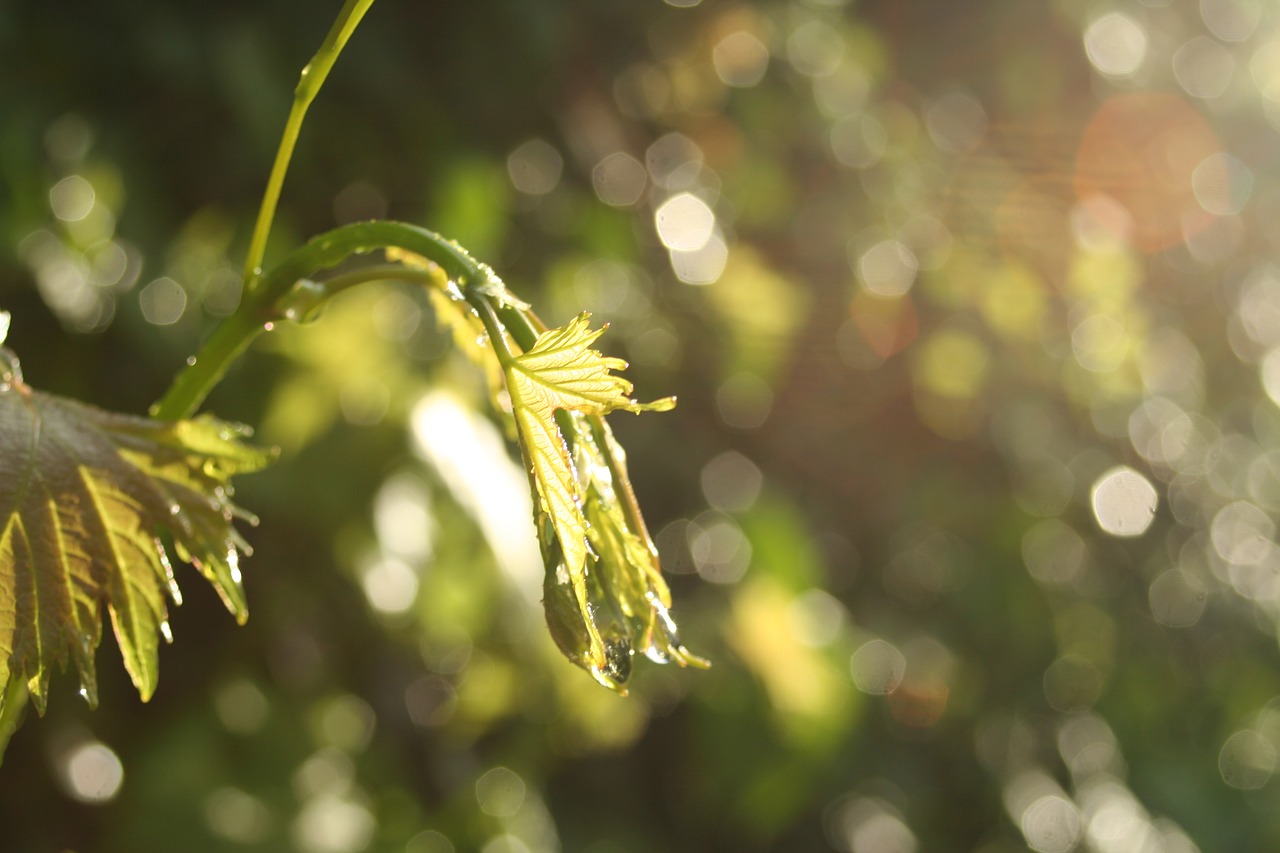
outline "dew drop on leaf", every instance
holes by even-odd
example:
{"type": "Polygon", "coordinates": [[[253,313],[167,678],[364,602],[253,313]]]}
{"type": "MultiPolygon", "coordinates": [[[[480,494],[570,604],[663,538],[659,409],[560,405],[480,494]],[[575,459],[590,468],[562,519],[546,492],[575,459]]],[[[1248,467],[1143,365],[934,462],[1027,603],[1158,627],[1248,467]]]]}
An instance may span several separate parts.
{"type": "Polygon", "coordinates": [[[300,324],[306,324],[318,320],[322,313],[321,308],[328,294],[324,285],[309,279],[301,279],[293,287],[287,295],[278,305],[287,320],[300,324]]]}
{"type": "Polygon", "coordinates": [[[624,695],[626,694],[625,683],[629,680],[631,669],[631,651],[630,644],[623,640],[608,637],[605,641],[606,663],[602,666],[590,666],[591,675],[601,684],[624,695]]]}

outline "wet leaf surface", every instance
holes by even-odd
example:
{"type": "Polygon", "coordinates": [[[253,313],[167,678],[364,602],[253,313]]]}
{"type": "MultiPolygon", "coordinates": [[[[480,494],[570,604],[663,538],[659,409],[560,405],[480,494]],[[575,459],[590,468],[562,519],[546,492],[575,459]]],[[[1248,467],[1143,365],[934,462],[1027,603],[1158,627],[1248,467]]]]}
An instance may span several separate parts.
{"type": "Polygon", "coordinates": [[[80,675],[82,696],[96,703],[94,652],[101,638],[103,604],[107,608],[127,671],[145,701],[158,683],[158,636],[168,636],[166,599],[182,602],[160,535],[168,530],[177,554],[201,570],[239,622],[247,617],[238,560],[248,549],[232,523],[237,511],[230,500],[230,477],[264,467],[273,453],[244,445],[237,427],[206,417],[188,421],[164,422],[110,412],[30,389],[17,378],[0,391],[0,646],[0,698],[14,679],[24,679],[37,709],[44,710],[52,666],[65,667],[69,655],[80,675]]]}

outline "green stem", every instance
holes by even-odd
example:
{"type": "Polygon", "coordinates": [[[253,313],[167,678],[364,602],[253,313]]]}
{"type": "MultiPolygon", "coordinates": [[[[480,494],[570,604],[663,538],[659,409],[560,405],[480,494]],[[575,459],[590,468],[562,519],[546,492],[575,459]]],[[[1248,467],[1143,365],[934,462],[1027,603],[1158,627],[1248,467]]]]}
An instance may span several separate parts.
{"type": "Polygon", "coordinates": [[[325,299],[330,298],[347,289],[366,283],[377,281],[403,281],[428,286],[439,285],[439,277],[430,271],[414,267],[392,264],[385,264],[355,270],[326,279],[322,284],[325,299]]]}
{"type": "Polygon", "coordinates": [[[250,292],[255,289],[267,242],[285,177],[306,113],[352,33],[374,0],[347,0],[321,46],[308,64],[303,68],[264,194],[246,258],[244,272],[245,292],[250,292]]]}
{"type": "Polygon", "coordinates": [[[192,416],[213,386],[225,375],[227,368],[265,327],[252,303],[246,299],[235,313],[221,323],[203,345],[199,355],[189,360],[187,368],[179,374],[161,399],[150,408],[149,414],[154,418],[162,420],[176,420],[192,416]]]}
{"type": "Polygon", "coordinates": [[[150,411],[154,418],[174,420],[191,416],[225,374],[230,365],[260,333],[270,329],[274,323],[291,318],[300,306],[310,310],[338,291],[369,280],[395,278],[439,284],[439,274],[410,265],[377,267],[339,274],[327,281],[313,282],[310,277],[339,265],[351,257],[393,247],[419,255],[438,265],[446,278],[460,288],[460,294],[475,306],[478,300],[495,312],[516,343],[525,351],[533,345],[540,323],[523,304],[510,295],[495,273],[452,241],[426,229],[395,221],[374,221],[346,225],[317,236],[282,259],[274,268],[258,277],[258,286],[246,295],[239,309],[216,329],[197,355],[150,411]],[[305,282],[305,305],[299,297],[299,283],[305,282]]]}
{"type": "Polygon", "coordinates": [[[490,344],[499,362],[504,370],[510,368],[514,361],[514,356],[508,345],[506,337],[506,331],[498,319],[493,305],[488,297],[473,290],[467,293],[467,299],[477,313],[490,339],[490,344]]]}

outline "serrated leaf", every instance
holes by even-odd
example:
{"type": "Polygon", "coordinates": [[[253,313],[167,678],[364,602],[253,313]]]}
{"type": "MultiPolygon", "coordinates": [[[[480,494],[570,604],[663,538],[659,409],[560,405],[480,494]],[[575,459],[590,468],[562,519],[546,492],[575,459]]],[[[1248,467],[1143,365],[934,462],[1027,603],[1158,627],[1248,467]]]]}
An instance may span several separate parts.
{"type": "Polygon", "coordinates": [[[633,412],[670,410],[676,404],[673,397],[642,404],[628,397],[634,388],[628,380],[611,372],[628,367],[624,360],[605,356],[590,347],[605,329],[590,330],[588,312],[583,312],[563,328],[544,331],[528,351],[514,358],[507,372],[509,388],[514,397],[518,389],[525,408],[532,411],[549,413],[561,409],[596,415],[603,415],[618,409],[633,412]]]}
{"type": "MultiPolygon", "coordinates": [[[[631,382],[611,372],[627,367],[623,360],[604,356],[590,347],[604,330],[591,330],[585,311],[563,328],[544,331],[528,351],[510,359],[504,369],[519,435],[533,480],[540,535],[548,573],[544,592],[550,630],[563,652],[610,688],[621,689],[629,674],[629,657],[636,648],[682,664],[702,662],[683,651],[671,629],[670,640],[655,641],[655,620],[665,619],[669,601],[654,551],[637,513],[631,517],[614,487],[614,472],[625,481],[625,463],[601,416],[618,409],[634,412],[671,409],[675,399],[667,398],[643,405],[629,398],[631,382]],[[555,412],[570,412],[566,421],[576,448],[587,453],[584,467],[578,469],[555,412]]],[[[627,482],[625,492],[634,505],[627,482]]]]}
{"type": "Polygon", "coordinates": [[[162,422],[107,411],[30,389],[18,378],[0,388],[0,698],[12,679],[24,679],[36,708],[43,712],[52,665],[65,668],[69,652],[80,674],[83,695],[96,702],[94,653],[101,636],[101,608],[105,603],[128,672],[144,701],[152,695],[157,681],[158,635],[168,632],[166,596],[181,603],[172,570],[158,535],[167,528],[181,557],[192,562],[216,588],[228,608],[242,623],[247,615],[238,566],[239,553],[249,551],[231,522],[238,513],[230,500],[229,477],[263,467],[273,454],[241,444],[236,428],[208,417],[188,421],[162,422]]]}

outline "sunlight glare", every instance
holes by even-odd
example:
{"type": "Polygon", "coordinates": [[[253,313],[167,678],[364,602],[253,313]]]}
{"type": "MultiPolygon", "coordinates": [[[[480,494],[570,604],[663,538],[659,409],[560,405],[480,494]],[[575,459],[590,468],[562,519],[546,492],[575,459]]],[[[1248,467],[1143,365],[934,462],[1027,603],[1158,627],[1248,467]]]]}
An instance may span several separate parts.
{"type": "Polygon", "coordinates": [[[82,803],[97,804],[105,803],[115,798],[123,784],[124,772],[122,764],[116,753],[103,743],[93,741],[81,744],[68,752],[61,762],[60,768],[65,790],[74,799],[82,803]]]}
{"type": "Polygon", "coordinates": [[[1091,503],[1096,520],[1103,531],[1113,536],[1124,538],[1142,536],[1153,522],[1158,502],[1158,495],[1150,481],[1140,473],[1126,466],[1119,466],[1104,473],[1093,485],[1091,493],[1091,503]]]}
{"type": "Polygon", "coordinates": [[[854,652],[851,658],[850,665],[853,681],[860,691],[873,695],[885,695],[896,689],[904,677],[907,664],[905,656],[897,647],[885,640],[877,638],[867,641],[854,652]]]}
{"type": "Polygon", "coordinates": [[[1085,50],[1091,64],[1102,74],[1109,77],[1130,77],[1137,71],[1145,59],[1148,47],[1148,36],[1142,26],[1132,18],[1119,12],[1110,12],[1094,21],[1087,29],[1084,35],[1085,50]]]}

